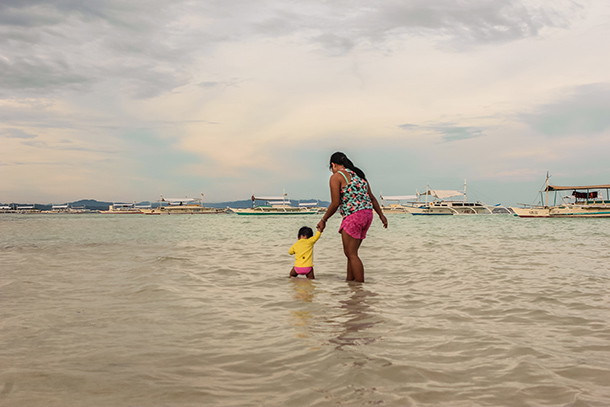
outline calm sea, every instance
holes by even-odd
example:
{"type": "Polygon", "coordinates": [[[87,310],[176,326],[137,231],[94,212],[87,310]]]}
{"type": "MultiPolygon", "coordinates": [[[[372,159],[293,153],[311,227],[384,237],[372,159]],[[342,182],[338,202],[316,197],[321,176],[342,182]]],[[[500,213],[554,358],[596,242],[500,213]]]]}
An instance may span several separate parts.
{"type": "Polygon", "coordinates": [[[301,225],[315,226],[320,216],[288,217],[98,215],[0,215],[0,406],[111,406],[418,406],[610,406],[610,219],[521,219],[508,216],[390,217],[390,229],[384,230],[377,218],[361,249],[367,283],[345,283],[345,262],[338,230],[339,216],[333,217],[315,249],[315,281],[287,278],[294,259],[287,253],[301,225]]]}

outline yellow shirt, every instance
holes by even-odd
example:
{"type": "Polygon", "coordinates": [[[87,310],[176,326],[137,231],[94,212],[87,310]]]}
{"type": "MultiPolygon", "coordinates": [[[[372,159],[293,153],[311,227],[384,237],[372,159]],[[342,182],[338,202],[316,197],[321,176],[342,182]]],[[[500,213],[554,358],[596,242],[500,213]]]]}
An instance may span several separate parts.
{"type": "Polygon", "coordinates": [[[321,232],[317,231],[313,237],[306,239],[299,239],[289,250],[290,255],[295,255],[295,267],[313,267],[313,246],[321,236],[321,232]]]}

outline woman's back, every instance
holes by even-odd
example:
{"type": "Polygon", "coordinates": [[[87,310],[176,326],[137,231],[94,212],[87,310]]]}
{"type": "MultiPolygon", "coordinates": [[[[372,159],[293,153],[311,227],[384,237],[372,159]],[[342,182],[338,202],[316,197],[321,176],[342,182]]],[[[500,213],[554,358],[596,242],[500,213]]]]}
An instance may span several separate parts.
{"type": "Polygon", "coordinates": [[[349,178],[343,171],[339,171],[345,179],[346,184],[341,191],[341,202],[340,211],[343,217],[347,216],[360,210],[374,208],[368,193],[368,184],[366,180],[361,178],[353,171],[349,169],[345,169],[349,176],[349,178]]]}

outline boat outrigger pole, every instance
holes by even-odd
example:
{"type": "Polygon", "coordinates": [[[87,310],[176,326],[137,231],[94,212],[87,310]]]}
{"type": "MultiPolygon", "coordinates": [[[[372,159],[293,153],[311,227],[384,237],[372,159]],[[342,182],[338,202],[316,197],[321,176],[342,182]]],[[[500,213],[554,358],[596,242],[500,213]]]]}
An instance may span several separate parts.
{"type": "Polygon", "coordinates": [[[549,173],[547,170],[546,185],[546,206],[548,206],[549,198],[548,199],[549,189],[549,173]]]}
{"type": "Polygon", "coordinates": [[[467,200],[466,192],[467,186],[467,179],[465,179],[464,184],[464,189],[463,202],[466,202],[467,200]]]}

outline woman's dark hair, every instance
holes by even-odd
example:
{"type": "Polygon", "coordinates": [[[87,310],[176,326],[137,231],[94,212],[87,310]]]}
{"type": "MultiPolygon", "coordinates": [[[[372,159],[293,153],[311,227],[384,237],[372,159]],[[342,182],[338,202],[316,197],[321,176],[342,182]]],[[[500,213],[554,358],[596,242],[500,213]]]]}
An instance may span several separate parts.
{"type": "Polygon", "coordinates": [[[304,236],[308,238],[311,238],[313,235],[313,231],[310,227],[304,226],[305,227],[301,227],[298,233],[298,238],[300,238],[300,236],[304,236]]]}
{"type": "Polygon", "coordinates": [[[342,165],[356,173],[359,177],[366,180],[366,177],[364,172],[353,164],[349,158],[342,152],[337,152],[331,155],[329,168],[332,169],[332,164],[342,165]]]}

